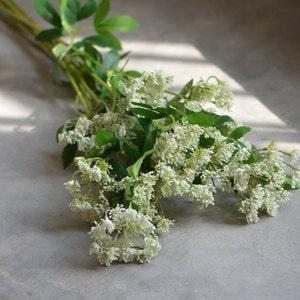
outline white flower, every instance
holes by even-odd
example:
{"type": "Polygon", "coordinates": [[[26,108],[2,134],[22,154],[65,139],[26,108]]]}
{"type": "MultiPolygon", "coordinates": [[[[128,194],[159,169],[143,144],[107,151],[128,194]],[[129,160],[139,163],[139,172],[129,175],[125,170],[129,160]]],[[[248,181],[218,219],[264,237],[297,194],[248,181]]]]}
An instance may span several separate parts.
{"type": "Polygon", "coordinates": [[[137,102],[144,103],[150,105],[154,107],[163,107],[166,105],[167,99],[165,91],[168,85],[172,83],[173,79],[171,76],[165,74],[161,71],[156,71],[152,72],[147,72],[143,73],[141,77],[130,80],[132,81],[127,85],[126,92],[126,96],[129,102],[137,102]]]}
{"type": "Polygon", "coordinates": [[[217,108],[228,112],[231,108],[233,103],[232,98],[232,94],[228,87],[226,83],[214,77],[211,77],[207,80],[200,79],[198,83],[191,88],[190,98],[191,104],[186,103],[190,107],[192,107],[192,110],[199,111],[201,106],[203,110],[205,104],[214,104],[217,108]],[[212,83],[210,82],[212,78],[216,79],[216,83],[212,83]],[[198,107],[195,102],[199,103],[198,107]]]}
{"type": "Polygon", "coordinates": [[[182,195],[186,194],[189,190],[190,188],[190,184],[184,176],[182,176],[177,172],[169,166],[163,163],[159,163],[161,164],[156,165],[155,170],[157,175],[161,182],[160,186],[160,190],[162,194],[162,196],[166,198],[172,196],[178,195],[182,195]]]}
{"type": "Polygon", "coordinates": [[[144,249],[140,250],[138,250],[137,261],[141,263],[149,262],[158,252],[161,248],[157,237],[155,236],[148,236],[144,238],[143,245],[144,249]]]}
{"type": "Polygon", "coordinates": [[[172,131],[167,132],[163,132],[156,140],[154,147],[155,151],[153,155],[152,154],[152,159],[156,164],[160,162],[164,162],[175,167],[185,166],[188,153],[195,151],[198,147],[200,135],[203,133],[203,129],[200,126],[183,123],[184,124],[177,124],[173,126],[172,131]]]}
{"type": "Polygon", "coordinates": [[[294,150],[290,152],[289,155],[289,156],[291,163],[295,163],[299,158],[300,156],[300,152],[298,150],[294,150]]]}
{"type": "Polygon", "coordinates": [[[216,148],[216,151],[214,155],[213,154],[213,159],[217,159],[220,162],[224,163],[228,163],[228,162],[233,155],[237,148],[235,144],[233,143],[219,143],[216,148]]]}
{"type": "Polygon", "coordinates": [[[247,189],[251,174],[251,172],[250,174],[251,169],[249,165],[243,165],[245,166],[241,166],[235,170],[234,175],[234,188],[239,191],[243,191],[246,189],[247,189]]]}
{"type": "Polygon", "coordinates": [[[133,194],[132,201],[138,205],[145,207],[143,208],[148,207],[150,202],[154,195],[154,187],[156,183],[156,176],[153,175],[153,172],[148,172],[150,173],[146,173],[140,174],[138,180],[135,181],[133,189],[133,194]]]}
{"type": "Polygon", "coordinates": [[[190,199],[194,200],[198,203],[201,208],[205,208],[209,205],[214,205],[214,200],[213,193],[215,192],[215,188],[211,185],[210,184],[202,185],[198,185],[192,184],[190,188],[190,190],[187,195],[190,199]]]}
{"type": "Polygon", "coordinates": [[[148,262],[156,255],[160,249],[158,238],[154,231],[155,228],[147,216],[140,213],[133,209],[118,206],[115,208],[110,210],[106,217],[101,220],[92,227],[90,233],[92,239],[92,243],[90,249],[90,254],[96,254],[100,263],[109,266],[112,262],[117,260],[126,262],[135,259],[140,262],[148,262]]]}
{"type": "Polygon", "coordinates": [[[261,201],[256,199],[246,199],[242,201],[241,201],[239,205],[240,205],[239,211],[245,214],[246,215],[246,219],[248,223],[255,223],[259,220],[258,213],[258,209],[261,205],[261,201]]]}
{"type": "Polygon", "coordinates": [[[194,151],[192,152],[189,158],[187,158],[186,164],[192,169],[196,170],[197,171],[201,169],[202,170],[207,164],[211,162],[213,151],[213,149],[209,148],[198,148],[194,151]]]}
{"type": "Polygon", "coordinates": [[[157,229],[163,232],[168,232],[169,230],[170,225],[173,225],[174,223],[174,221],[168,219],[163,217],[159,217],[156,225],[157,229]]]}
{"type": "Polygon", "coordinates": [[[299,185],[300,183],[300,169],[297,169],[294,173],[291,178],[291,186],[293,189],[296,188],[297,184],[299,185]]]}
{"type": "Polygon", "coordinates": [[[69,181],[64,184],[64,185],[66,188],[70,193],[73,197],[76,197],[81,194],[82,190],[81,192],[81,187],[79,183],[76,179],[73,179],[69,181]]]}

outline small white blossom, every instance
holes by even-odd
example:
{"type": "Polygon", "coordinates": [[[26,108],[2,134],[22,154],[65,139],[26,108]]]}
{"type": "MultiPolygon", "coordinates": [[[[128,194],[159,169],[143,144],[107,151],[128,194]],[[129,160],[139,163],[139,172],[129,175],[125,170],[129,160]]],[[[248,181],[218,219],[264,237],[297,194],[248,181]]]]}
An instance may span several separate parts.
{"type": "Polygon", "coordinates": [[[295,163],[300,157],[300,152],[298,150],[294,150],[289,153],[289,158],[291,162],[291,163],[295,163]]]}
{"type": "Polygon", "coordinates": [[[214,204],[214,200],[213,193],[215,192],[215,188],[211,185],[210,184],[202,185],[198,185],[192,184],[190,188],[190,190],[187,195],[190,199],[194,200],[198,203],[201,208],[205,208],[209,205],[213,205],[214,204]]]}
{"type": "Polygon", "coordinates": [[[300,169],[297,169],[294,173],[291,178],[291,186],[293,189],[297,187],[296,186],[300,184],[300,169]]]}
{"type": "Polygon", "coordinates": [[[232,99],[232,95],[231,91],[227,87],[226,83],[220,80],[216,80],[216,83],[211,83],[210,80],[215,77],[212,77],[207,80],[201,79],[197,84],[193,86],[191,91],[190,98],[191,104],[186,103],[195,111],[199,111],[201,105],[203,110],[205,104],[209,104],[213,103],[217,108],[222,110],[227,111],[231,110],[233,102],[232,99]],[[199,103],[197,107],[195,101],[199,103]]]}
{"type": "Polygon", "coordinates": [[[109,266],[114,261],[118,260],[127,262],[135,259],[139,262],[143,263],[151,260],[157,254],[160,249],[158,238],[154,232],[155,227],[145,215],[139,213],[134,209],[117,206],[116,208],[110,210],[106,217],[92,227],[90,234],[93,241],[90,250],[91,254],[96,254],[100,263],[109,266]]]}
{"type": "Polygon", "coordinates": [[[173,79],[172,76],[167,75],[160,71],[153,72],[147,72],[143,73],[141,77],[133,79],[130,84],[128,84],[126,91],[126,96],[129,102],[137,102],[144,103],[150,105],[154,107],[163,107],[166,105],[167,99],[165,92],[168,86],[172,83],[173,79]]]}

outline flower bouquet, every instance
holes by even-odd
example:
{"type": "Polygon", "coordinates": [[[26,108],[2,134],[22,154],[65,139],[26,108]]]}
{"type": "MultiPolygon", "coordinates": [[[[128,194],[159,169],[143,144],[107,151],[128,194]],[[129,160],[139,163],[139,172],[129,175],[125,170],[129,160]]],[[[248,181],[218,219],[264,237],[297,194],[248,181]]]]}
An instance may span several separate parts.
{"type": "MultiPolygon", "coordinates": [[[[259,149],[245,140],[245,135],[252,129],[235,121],[228,113],[232,106],[232,94],[225,83],[213,75],[207,79],[191,80],[185,84],[179,92],[171,90],[172,77],[161,71],[141,72],[126,69],[126,62],[120,65],[129,53],[121,53],[121,42],[113,32],[129,32],[139,24],[129,16],[108,17],[110,0],[88,0],[82,5],[80,0],[61,0],[58,9],[46,0],[35,0],[36,11],[54,27],[44,31],[14,3],[0,0],[0,16],[3,20],[16,26],[30,38],[36,37],[36,44],[55,61],[62,74],[66,75],[76,92],[75,109],[77,116],[67,121],[57,131],[57,142],[63,146],[62,160],[65,168],[74,162],[77,168],[71,180],[64,184],[74,198],[70,204],[71,210],[81,215],[84,220],[91,223],[90,235],[92,240],[90,252],[96,255],[100,263],[108,266],[115,261],[131,262],[136,261],[143,263],[151,260],[160,250],[158,232],[167,232],[174,221],[167,218],[164,213],[163,199],[179,195],[196,202],[201,209],[214,204],[214,195],[218,190],[234,193],[237,198],[237,208],[251,224],[257,222],[261,213],[271,216],[276,215],[280,204],[288,199],[290,190],[300,189],[300,168],[294,165],[298,157],[298,151],[287,152],[279,150],[273,140],[267,147],[259,149]],[[92,28],[81,28],[79,21],[93,17],[92,28]],[[81,34],[93,28],[97,34],[80,38],[81,34]]],[[[62,80],[56,73],[56,81],[62,80]]]]}

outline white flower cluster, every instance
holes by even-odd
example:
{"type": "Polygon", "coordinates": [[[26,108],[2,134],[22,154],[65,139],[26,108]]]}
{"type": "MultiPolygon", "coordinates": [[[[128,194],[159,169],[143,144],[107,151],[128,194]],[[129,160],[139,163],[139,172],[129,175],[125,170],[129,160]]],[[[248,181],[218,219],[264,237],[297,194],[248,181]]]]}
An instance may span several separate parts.
{"type": "Polygon", "coordinates": [[[191,125],[184,123],[175,125],[171,131],[162,133],[157,139],[154,147],[155,151],[151,158],[155,164],[155,171],[160,183],[160,191],[163,197],[168,197],[178,195],[184,195],[193,200],[197,201],[200,207],[206,207],[211,204],[213,204],[213,194],[215,190],[214,186],[209,182],[205,182],[205,184],[195,184],[194,182],[195,178],[207,165],[211,160],[211,151],[206,149],[199,149],[199,143],[200,135],[205,131],[197,125],[191,125]]]}
{"type": "Polygon", "coordinates": [[[187,108],[193,111],[200,111],[205,108],[209,108],[208,104],[209,105],[213,104],[216,108],[225,111],[230,111],[232,107],[233,103],[233,97],[226,83],[214,77],[211,77],[207,80],[202,80],[204,79],[199,80],[197,84],[192,87],[189,99],[185,103],[187,108]],[[217,83],[210,83],[211,79],[215,79],[217,83]]]}
{"type": "Polygon", "coordinates": [[[83,157],[79,157],[74,160],[78,167],[78,171],[74,174],[73,179],[64,184],[74,198],[70,204],[71,210],[75,212],[80,213],[83,219],[89,222],[92,222],[96,220],[100,220],[104,215],[106,211],[110,207],[109,200],[112,194],[116,193],[125,188],[125,181],[116,181],[110,173],[111,166],[104,160],[99,158],[97,159],[86,159],[83,157]]]}
{"type": "MultiPolygon", "coordinates": [[[[184,195],[193,200],[197,201],[201,208],[213,204],[213,195],[216,191],[215,187],[210,183],[214,180],[220,181],[223,191],[236,192],[241,199],[239,205],[240,212],[244,213],[248,222],[257,222],[259,213],[264,212],[272,217],[276,214],[280,203],[288,199],[289,192],[284,189],[284,185],[286,178],[287,166],[281,153],[273,143],[266,148],[260,161],[251,163],[245,163],[251,155],[250,150],[237,143],[227,143],[226,138],[216,133],[217,129],[211,127],[209,135],[207,130],[195,125],[182,124],[174,126],[171,131],[162,133],[156,141],[155,152],[152,157],[155,164],[155,172],[160,181],[160,189],[163,197],[168,197],[176,195],[184,195]],[[201,133],[207,138],[217,138],[212,147],[204,148],[199,147],[199,140],[201,133]],[[194,182],[198,177],[198,183],[194,182]]],[[[291,179],[291,185],[293,189],[299,181],[300,171],[296,169],[291,179]]],[[[298,155],[294,152],[288,155],[294,160],[298,155]]]]}
{"type": "Polygon", "coordinates": [[[243,148],[238,149],[237,152],[233,152],[229,161],[223,166],[219,168],[215,175],[221,182],[224,190],[229,191],[235,191],[241,199],[239,206],[240,212],[244,213],[248,222],[257,222],[259,218],[259,213],[264,212],[268,215],[273,216],[277,214],[279,203],[287,200],[290,193],[283,188],[286,180],[287,166],[280,151],[276,147],[272,142],[262,153],[263,153],[259,160],[250,164],[245,163],[251,154],[247,149],[243,148]]]}
{"type": "Polygon", "coordinates": [[[132,79],[128,85],[126,91],[126,97],[129,102],[135,102],[147,104],[153,107],[165,107],[166,103],[167,103],[167,99],[165,91],[169,85],[173,82],[173,77],[165,74],[161,71],[156,71],[152,72],[147,72],[143,73],[141,77],[132,79]]]}
{"type": "Polygon", "coordinates": [[[66,183],[66,187],[70,192],[74,198],[70,204],[71,210],[81,214],[82,218],[87,221],[96,224],[92,227],[91,236],[93,241],[90,252],[96,254],[100,263],[107,265],[116,260],[126,262],[134,260],[141,262],[147,262],[159,252],[160,246],[156,231],[168,231],[169,227],[173,222],[158,213],[155,203],[155,190],[156,178],[152,172],[141,174],[137,180],[130,182],[130,178],[126,177],[120,181],[116,180],[111,172],[111,166],[104,160],[99,158],[95,159],[86,159],[82,157],[76,159],[78,170],[74,175],[73,179],[66,183]],[[114,204],[112,199],[121,194],[123,194],[129,183],[133,191],[131,202],[138,206],[137,210],[131,207],[126,208],[119,204],[114,208],[114,204]]]}
{"type": "Polygon", "coordinates": [[[93,226],[90,233],[93,241],[91,245],[90,252],[96,254],[100,263],[109,266],[114,261],[120,261],[129,262],[135,260],[142,263],[147,262],[158,253],[160,247],[157,235],[155,233],[155,228],[147,216],[137,212],[135,209],[118,206],[115,208],[110,210],[106,217],[102,219],[93,226]]]}
{"type": "MultiPolygon", "coordinates": [[[[83,219],[93,224],[90,233],[92,240],[90,252],[96,255],[101,264],[109,265],[115,261],[129,262],[134,260],[142,263],[150,261],[160,250],[158,231],[167,232],[174,222],[164,216],[162,204],[163,198],[180,195],[195,201],[201,209],[214,204],[214,193],[219,189],[237,194],[239,211],[245,215],[248,222],[257,222],[262,211],[271,216],[276,214],[280,203],[287,200],[289,195],[288,188],[299,188],[300,176],[300,169],[291,165],[300,157],[296,150],[289,153],[279,150],[273,141],[267,147],[259,150],[245,142],[242,137],[249,128],[239,125],[226,115],[220,123],[214,121],[216,117],[220,120],[221,116],[206,112],[213,109],[230,110],[232,103],[232,95],[228,90],[226,84],[213,76],[208,81],[200,80],[196,85],[192,85],[192,81],[186,86],[188,91],[170,100],[172,107],[168,106],[167,87],[172,81],[171,77],[159,72],[143,73],[141,77],[132,79],[126,87],[126,96],[116,100],[114,111],[95,115],[90,119],[85,116],[80,116],[72,128],[68,123],[58,138],[61,145],[77,144],[80,151],[87,153],[98,147],[94,138],[101,129],[119,135],[118,146],[110,156],[105,158],[88,158],[80,157],[75,159],[78,169],[71,180],[65,184],[73,197],[70,207],[74,212],[80,213],[83,219]],[[158,107],[175,114],[156,120],[151,120],[151,114],[142,119],[135,115],[132,102],[151,105],[154,109],[158,107]],[[193,114],[198,117],[213,118],[210,126],[200,120],[191,119],[190,110],[197,112],[205,109],[204,114],[193,114]],[[288,168],[294,172],[288,175],[288,168]],[[214,77],[217,82],[210,82],[214,77]]],[[[142,105],[147,113],[148,107],[142,105]]]]}
{"type": "Polygon", "coordinates": [[[58,136],[58,143],[64,146],[77,143],[79,151],[84,152],[88,152],[98,147],[95,142],[95,136],[100,129],[105,130],[111,132],[115,132],[121,137],[125,136],[128,130],[132,126],[132,121],[124,112],[123,114],[110,112],[105,113],[97,114],[90,119],[89,119],[84,115],[79,117],[76,122],[74,129],[70,130],[64,129],[58,136]]]}

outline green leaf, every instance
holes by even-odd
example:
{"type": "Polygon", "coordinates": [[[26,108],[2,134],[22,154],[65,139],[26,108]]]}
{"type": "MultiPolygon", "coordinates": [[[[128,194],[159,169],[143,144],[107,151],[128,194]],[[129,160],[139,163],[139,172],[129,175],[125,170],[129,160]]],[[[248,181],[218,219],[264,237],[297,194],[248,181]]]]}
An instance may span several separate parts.
{"type": "Polygon", "coordinates": [[[115,44],[113,40],[105,36],[101,35],[102,36],[92,36],[88,37],[83,40],[84,43],[88,43],[92,45],[94,45],[105,48],[106,47],[107,47],[111,48],[115,46],[115,44]]]}
{"type": "Polygon", "coordinates": [[[234,119],[229,116],[225,115],[221,116],[220,117],[214,125],[215,126],[217,127],[223,125],[224,123],[231,122],[235,122],[234,119]]]}
{"type": "Polygon", "coordinates": [[[110,10],[110,0],[103,0],[99,5],[97,8],[94,18],[94,26],[97,32],[97,27],[101,25],[101,24],[104,20],[108,14],[110,10]]]}
{"type": "Polygon", "coordinates": [[[57,130],[56,135],[56,142],[58,143],[59,142],[58,137],[60,133],[61,135],[62,131],[63,133],[64,125],[60,126],[57,130]]]}
{"type": "Polygon", "coordinates": [[[108,74],[110,80],[108,80],[113,88],[116,90],[118,90],[123,96],[126,92],[126,86],[122,80],[123,78],[123,74],[121,73],[117,73],[119,74],[110,77],[108,74]]]}
{"type": "Polygon", "coordinates": [[[108,144],[114,141],[114,139],[115,139],[113,134],[105,130],[100,130],[97,134],[95,139],[97,144],[100,146],[103,146],[108,144]]]}
{"type": "Polygon", "coordinates": [[[97,5],[96,0],[88,0],[81,8],[79,12],[78,13],[77,17],[78,21],[89,17],[96,11],[97,7],[97,5]]]}
{"type": "Polygon", "coordinates": [[[61,23],[64,30],[64,31],[68,33],[72,31],[72,27],[73,21],[76,22],[76,15],[78,14],[73,15],[72,10],[68,9],[67,9],[71,1],[74,2],[73,0],[60,0],[60,7],[61,23]],[[72,19],[75,18],[75,21],[72,19]],[[70,22],[69,20],[70,17],[70,22]]]}
{"type": "Polygon", "coordinates": [[[76,154],[77,148],[77,143],[75,144],[69,144],[64,147],[62,154],[63,165],[64,169],[68,167],[73,161],[76,154]]]}
{"type": "Polygon", "coordinates": [[[124,97],[126,94],[126,90],[127,88],[124,82],[122,81],[120,81],[118,86],[117,88],[121,95],[122,94],[124,97]]]}
{"type": "Polygon", "coordinates": [[[154,109],[155,111],[159,112],[162,116],[163,117],[169,116],[170,115],[176,113],[176,109],[175,109],[172,107],[166,107],[168,108],[162,107],[158,107],[154,109]]]}
{"type": "Polygon", "coordinates": [[[134,29],[138,26],[138,23],[132,18],[128,16],[122,15],[123,16],[119,16],[108,19],[105,21],[101,23],[97,22],[95,24],[95,30],[101,34],[101,30],[111,31],[128,32],[132,31],[134,29]]]}
{"type": "Polygon", "coordinates": [[[67,0],[67,4],[64,10],[64,15],[68,23],[68,24],[72,25],[76,23],[77,21],[78,16],[80,9],[80,0],[67,0]]]}
{"type": "Polygon", "coordinates": [[[104,152],[100,152],[103,150],[101,149],[97,149],[95,150],[94,150],[84,155],[84,158],[87,159],[92,158],[98,156],[102,153],[104,152]]]}
{"type": "Polygon", "coordinates": [[[129,180],[127,180],[125,188],[124,196],[125,200],[129,200],[130,201],[132,199],[133,193],[131,186],[133,182],[132,178],[129,178],[129,180]]]}
{"type": "MultiPolygon", "coordinates": [[[[263,159],[262,155],[260,153],[254,145],[251,145],[250,153],[251,153],[249,157],[245,162],[244,160],[244,164],[250,164],[258,162],[263,159]]],[[[245,146],[247,149],[246,145],[245,146]]]]}
{"type": "Polygon", "coordinates": [[[230,134],[231,130],[230,126],[226,123],[229,122],[234,122],[234,121],[230,116],[224,115],[225,116],[221,116],[217,122],[216,122],[214,126],[219,130],[222,135],[226,137],[230,134]]]}
{"type": "Polygon", "coordinates": [[[207,138],[202,135],[200,137],[200,146],[204,148],[209,148],[214,145],[215,141],[215,139],[211,137],[207,137],[207,138]]]}
{"type": "Polygon", "coordinates": [[[106,67],[113,70],[113,69],[117,68],[118,64],[119,64],[120,58],[118,52],[114,49],[112,49],[104,56],[103,63],[106,67]]]}
{"type": "Polygon", "coordinates": [[[119,152],[120,150],[120,138],[116,135],[115,134],[114,139],[111,144],[113,149],[115,152],[119,152]]]}
{"type": "Polygon", "coordinates": [[[120,180],[125,177],[128,176],[128,171],[127,173],[126,165],[119,160],[117,159],[111,159],[107,162],[112,166],[112,173],[116,175],[117,175],[117,179],[120,180]]]}
{"type": "Polygon", "coordinates": [[[125,154],[131,161],[135,161],[139,159],[140,155],[138,151],[137,151],[133,148],[128,145],[127,143],[123,143],[123,150],[125,154]]]}
{"type": "Polygon", "coordinates": [[[108,147],[98,156],[104,159],[108,158],[114,151],[114,149],[112,147],[108,147]]]}
{"type": "Polygon", "coordinates": [[[157,130],[154,130],[149,133],[149,134],[146,138],[143,148],[143,152],[146,152],[152,149],[153,149],[156,139],[157,135],[157,130]]]}
{"type": "Polygon", "coordinates": [[[241,126],[237,128],[232,131],[228,136],[227,140],[232,139],[237,140],[244,136],[246,134],[251,131],[251,127],[241,126]]]}
{"type": "Polygon", "coordinates": [[[37,12],[42,18],[51,24],[58,28],[62,28],[61,19],[57,11],[52,5],[51,3],[50,3],[46,0],[34,0],[34,5],[37,12]]]}
{"type": "Polygon", "coordinates": [[[52,52],[56,58],[60,59],[64,57],[69,50],[69,47],[66,45],[62,43],[58,43],[52,50],[52,52]]]}
{"type": "Polygon", "coordinates": [[[116,75],[111,77],[110,80],[111,83],[113,88],[116,89],[118,89],[118,87],[123,77],[123,74],[120,73],[116,75]]]}
{"type": "Polygon", "coordinates": [[[169,115],[173,112],[174,112],[174,109],[170,107],[167,108],[161,107],[154,108],[150,105],[143,103],[136,102],[132,102],[133,106],[134,105],[139,107],[133,107],[131,112],[138,111],[138,108],[141,108],[140,112],[144,112],[144,113],[146,117],[150,117],[152,119],[157,119],[165,117],[169,115]]]}
{"type": "MultiPolygon", "coordinates": [[[[120,59],[123,59],[127,57],[131,52],[132,51],[128,51],[126,52],[121,55],[120,54],[120,59]]],[[[123,71],[124,66],[122,69],[123,71]]]]}
{"type": "Polygon", "coordinates": [[[192,113],[187,116],[187,119],[190,124],[196,124],[200,126],[205,127],[214,126],[215,124],[218,120],[220,116],[216,114],[210,112],[204,111],[199,111],[201,112],[192,113]]]}
{"type": "Polygon", "coordinates": [[[130,176],[135,179],[139,178],[138,177],[139,172],[143,162],[146,157],[150,155],[154,152],[154,149],[152,149],[150,150],[145,152],[142,157],[141,157],[132,165],[127,168],[127,171],[130,176]]]}
{"type": "Polygon", "coordinates": [[[154,119],[158,119],[162,118],[162,116],[159,112],[152,110],[147,109],[138,107],[134,108],[131,108],[132,113],[136,115],[143,116],[147,118],[154,119]]]}
{"type": "Polygon", "coordinates": [[[137,118],[137,121],[133,127],[133,131],[136,133],[143,133],[141,134],[147,133],[147,134],[151,131],[153,127],[152,126],[152,120],[148,118],[137,118]]]}
{"type": "Polygon", "coordinates": [[[138,213],[140,210],[140,209],[139,205],[134,202],[129,203],[131,204],[131,208],[137,211],[138,213]]]}
{"type": "Polygon", "coordinates": [[[54,29],[49,29],[41,31],[36,37],[36,40],[43,42],[51,42],[61,37],[63,34],[64,33],[62,29],[60,28],[52,28],[54,29]]]}
{"type": "MultiPolygon", "coordinates": [[[[91,45],[92,44],[87,43],[85,44],[84,45],[84,50],[87,54],[91,56],[91,58],[95,60],[100,62],[102,61],[102,57],[98,50],[91,45]]],[[[88,59],[87,61],[89,65],[91,63],[88,59]]]]}
{"type": "Polygon", "coordinates": [[[129,75],[130,77],[137,78],[141,77],[141,73],[137,71],[133,70],[128,70],[130,71],[126,71],[125,74],[129,75]]]}
{"type": "MultiPolygon", "coordinates": [[[[90,44],[89,43],[85,43],[84,46],[85,53],[91,56],[92,59],[101,63],[102,63],[102,56],[100,52],[90,44]]],[[[101,67],[95,64],[92,60],[86,59],[85,62],[86,66],[94,73],[94,75],[98,76],[99,78],[103,78],[103,74],[106,73],[101,67]]],[[[95,86],[101,89],[102,85],[101,87],[100,83],[95,79],[94,78],[95,86]]]]}
{"type": "Polygon", "coordinates": [[[191,79],[182,89],[179,93],[179,94],[175,96],[175,97],[170,100],[168,104],[173,106],[177,107],[179,101],[187,95],[193,85],[193,79],[191,79]]]}
{"type": "Polygon", "coordinates": [[[292,175],[288,174],[286,174],[285,182],[283,186],[284,189],[287,190],[296,190],[300,189],[300,183],[296,183],[295,187],[293,189],[291,185],[292,181],[292,175]]]}
{"type": "Polygon", "coordinates": [[[100,36],[104,36],[112,41],[113,45],[112,49],[113,48],[117,50],[122,50],[122,46],[120,40],[114,35],[108,31],[104,30],[100,30],[102,31],[98,31],[98,33],[100,36]]]}

